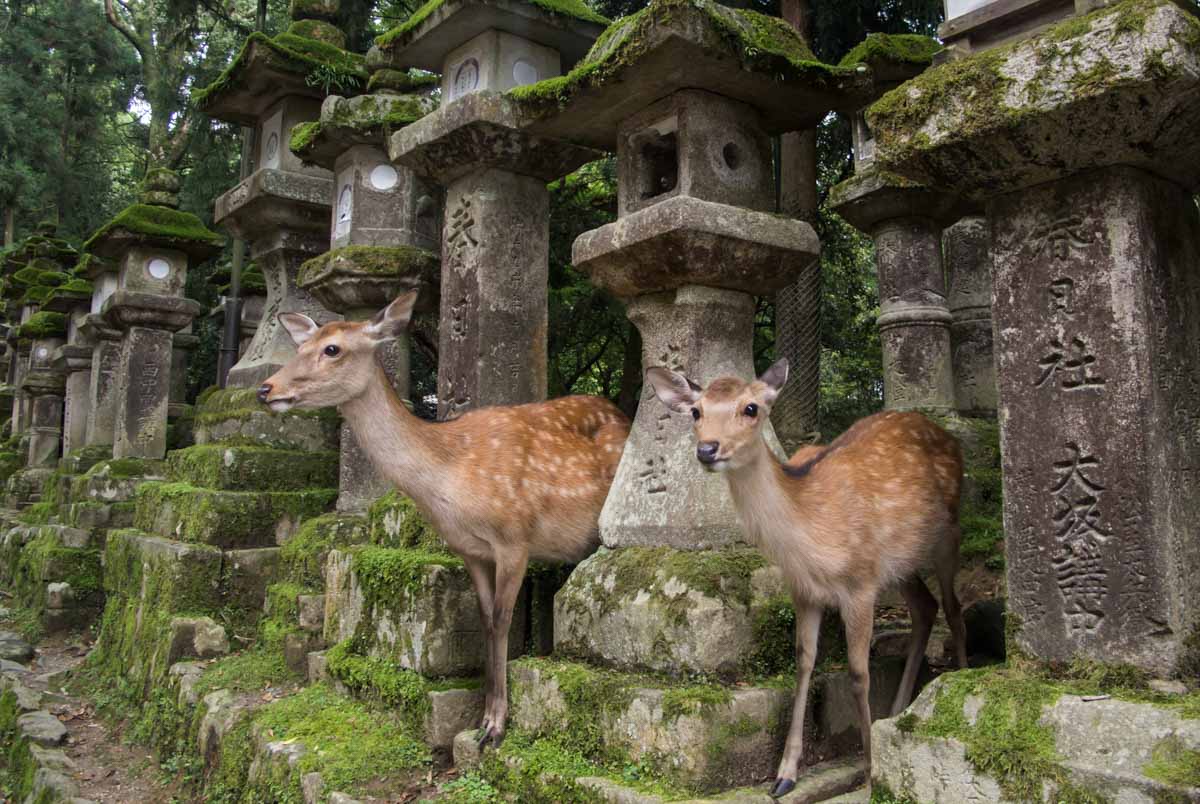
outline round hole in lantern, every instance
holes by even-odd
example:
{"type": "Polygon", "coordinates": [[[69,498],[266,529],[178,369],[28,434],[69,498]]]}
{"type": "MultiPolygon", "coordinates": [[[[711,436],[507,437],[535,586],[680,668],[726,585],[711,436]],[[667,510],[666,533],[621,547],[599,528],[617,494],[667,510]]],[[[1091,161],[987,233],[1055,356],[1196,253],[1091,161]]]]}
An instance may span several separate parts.
{"type": "Polygon", "coordinates": [[[535,83],[539,80],[539,76],[537,68],[531,63],[523,59],[519,59],[514,63],[513,70],[513,79],[518,86],[522,86],[535,83]]]}
{"type": "Polygon", "coordinates": [[[726,165],[732,170],[736,170],[741,165],[742,159],[741,152],[736,143],[729,142],[722,148],[722,155],[726,165]]]}
{"type": "Polygon", "coordinates": [[[160,258],[151,258],[146,265],[149,275],[155,279],[162,280],[167,278],[170,273],[170,265],[167,260],[160,258]]]}
{"type": "Polygon", "coordinates": [[[47,358],[49,353],[47,347],[39,347],[36,351],[36,356],[38,360],[44,360],[47,358]]]}
{"type": "Polygon", "coordinates": [[[384,164],[380,164],[372,169],[369,176],[370,182],[375,189],[383,191],[392,189],[398,182],[398,173],[395,168],[390,165],[384,164]]]}

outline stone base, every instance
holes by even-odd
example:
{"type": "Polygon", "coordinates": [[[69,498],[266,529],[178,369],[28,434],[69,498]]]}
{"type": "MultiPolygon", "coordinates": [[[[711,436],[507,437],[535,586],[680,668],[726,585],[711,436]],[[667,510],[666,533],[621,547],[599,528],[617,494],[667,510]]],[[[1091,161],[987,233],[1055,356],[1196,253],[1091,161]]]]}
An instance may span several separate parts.
{"type": "Polygon", "coordinates": [[[873,728],[873,775],[876,788],[886,787],[896,798],[938,804],[972,801],[982,802],[1086,800],[1134,802],[1200,800],[1200,788],[1181,781],[1188,778],[1195,782],[1195,758],[1200,750],[1200,721],[1189,719],[1164,695],[1160,703],[1135,702],[1100,696],[1081,696],[1062,693],[1044,682],[1022,681],[1009,670],[998,669],[982,675],[977,670],[944,675],[931,684],[900,717],[876,721],[873,728]],[[988,740],[987,755],[1008,774],[1001,778],[979,769],[969,757],[968,747],[978,732],[988,740]],[[1034,756],[1041,739],[1051,746],[1045,759],[1034,756]],[[936,715],[939,725],[936,737],[923,731],[936,715]]]}
{"type": "Polygon", "coordinates": [[[208,488],[233,491],[295,491],[313,488],[337,487],[338,455],[332,451],[319,452],[209,443],[175,451],[167,456],[167,471],[172,480],[208,488]]]}
{"type": "Polygon", "coordinates": [[[339,417],[334,410],[297,411],[275,415],[257,401],[255,388],[227,388],[212,393],[202,399],[197,407],[195,422],[195,439],[197,446],[224,441],[281,449],[314,452],[337,450],[339,442],[339,417]]]}
{"type": "Polygon", "coordinates": [[[780,576],[756,550],[744,546],[719,550],[685,551],[666,548],[628,547],[615,550],[601,549],[578,566],[555,598],[555,650],[609,666],[681,676],[699,674],[734,678],[779,671],[793,656],[792,606],[780,576]]]}
{"type": "MultiPolygon", "coordinates": [[[[324,636],[330,645],[354,637],[356,652],[393,662],[396,666],[433,677],[473,675],[483,670],[484,641],[476,594],[462,562],[453,556],[414,549],[365,547],[331,551],[326,564],[325,586],[326,592],[324,636]]],[[[526,643],[526,602],[523,594],[516,608],[509,636],[509,658],[520,656],[526,643]]]]}

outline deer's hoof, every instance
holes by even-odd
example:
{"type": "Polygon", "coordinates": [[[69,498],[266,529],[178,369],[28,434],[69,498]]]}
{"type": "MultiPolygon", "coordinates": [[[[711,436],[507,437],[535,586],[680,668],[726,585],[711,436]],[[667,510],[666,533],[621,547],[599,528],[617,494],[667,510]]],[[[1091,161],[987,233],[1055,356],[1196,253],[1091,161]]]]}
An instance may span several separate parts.
{"type": "Polygon", "coordinates": [[[477,744],[477,749],[481,751],[484,749],[491,739],[493,735],[493,729],[485,724],[479,731],[479,736],[477,744]]]}
{"type": "Polygon", "coordinates": [[[777,778],[769,793],[770,797],[777,800],[793,790],[795,786],[795,781],[790,779],[782,778],[777,778]]]}

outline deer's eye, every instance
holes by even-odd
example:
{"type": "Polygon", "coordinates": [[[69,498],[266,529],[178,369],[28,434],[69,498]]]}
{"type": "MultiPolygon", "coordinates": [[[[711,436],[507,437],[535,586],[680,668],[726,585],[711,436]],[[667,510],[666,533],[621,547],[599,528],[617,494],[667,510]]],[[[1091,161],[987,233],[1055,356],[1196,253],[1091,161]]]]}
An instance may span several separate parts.
{"type": "Polygon", "coordinates": [[[340,353],[340,349],[337,345],[329,344],[324,349],[324,354],[331,357],[335,357],[340,353]]]}
{"type": "Polygon", "coordinates": [[[758,410],[758,406],[754,403],[749,403],[744,409],[744,414],[748,417],[752,418],[756,417],[758,410]]]}
{"type": "Polygon", "coordinates": [[[690,410],[693,420],[699,420],[701,417],[700,411],[694,407],[690,410]]]}

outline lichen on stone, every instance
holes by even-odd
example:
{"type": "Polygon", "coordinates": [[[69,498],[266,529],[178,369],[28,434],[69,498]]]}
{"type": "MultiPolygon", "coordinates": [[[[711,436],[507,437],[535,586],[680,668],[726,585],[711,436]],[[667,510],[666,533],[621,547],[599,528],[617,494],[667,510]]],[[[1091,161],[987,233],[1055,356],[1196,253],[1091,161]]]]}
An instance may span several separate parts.
{"type": "Polygon", "coordinates": [[[42,310],[34,314],[23,324],[18,328],[18,337],[31,339],[44,338],[65,337],[67,329],[67,322],[65,314],[42,310]]]}
{"type": "Polygon", "coordinates": [[[297,279],[297,284],[305,289],[330,276],[348,276],[414,278],[432,279],[438,264],[437,255],[415,246],[375,246],[351,245],[329,251],[302,264],[297,279]]]}

